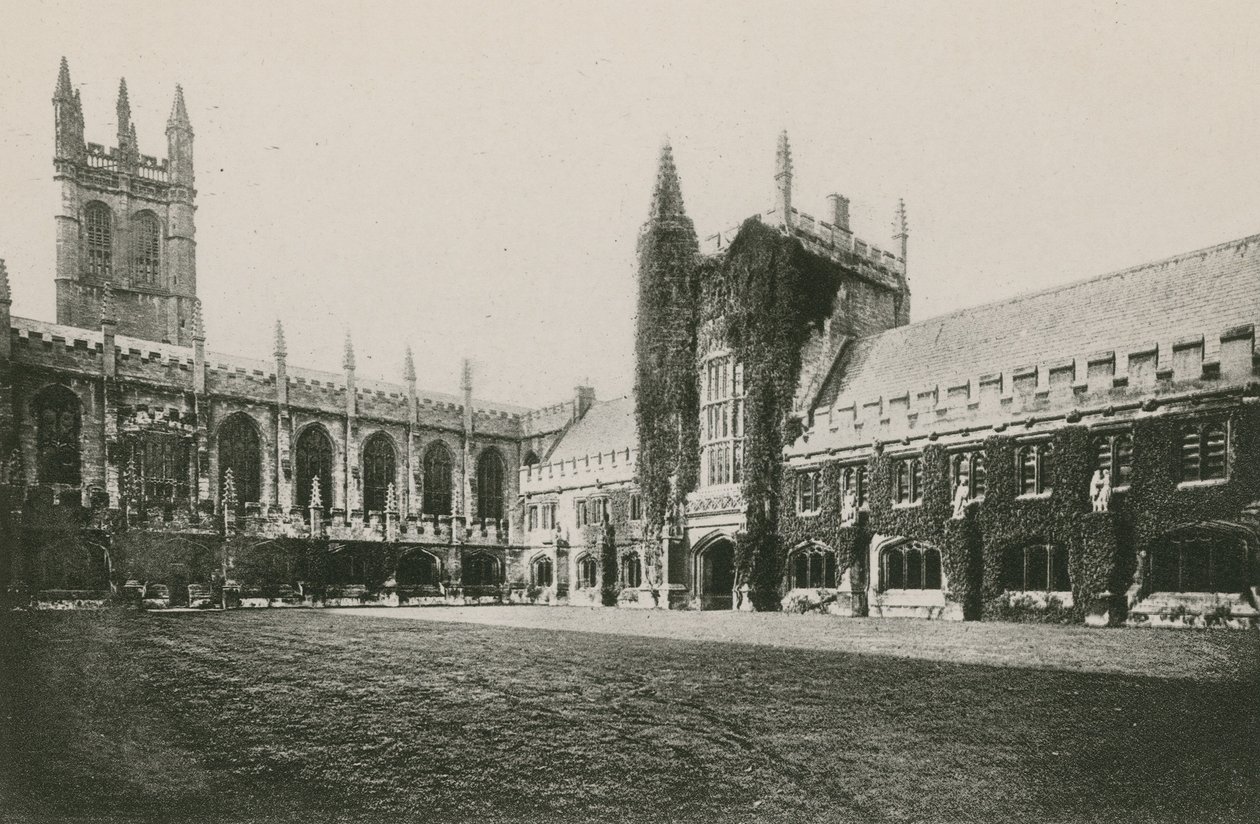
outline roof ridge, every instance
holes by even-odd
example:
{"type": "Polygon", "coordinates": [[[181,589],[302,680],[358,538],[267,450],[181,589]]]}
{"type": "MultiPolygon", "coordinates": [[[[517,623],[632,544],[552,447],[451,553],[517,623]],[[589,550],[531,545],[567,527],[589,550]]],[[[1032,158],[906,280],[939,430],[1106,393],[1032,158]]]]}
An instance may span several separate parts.
{"type": "Polygon", "coordinates": [[[977,310],[1009,305],[1050,294],[1066,291],[1090,284],[1104,281],[1163,265],[1178,263],[1193,257],[1255,242],[1260,243],[1260,233],[1257,233],[1128,267],[1046,288],[1022,293],[1006,298],[973,305],[868,335],[860,336],[854,342],[870,340],[886,335],[945,321],[977,310]]]}

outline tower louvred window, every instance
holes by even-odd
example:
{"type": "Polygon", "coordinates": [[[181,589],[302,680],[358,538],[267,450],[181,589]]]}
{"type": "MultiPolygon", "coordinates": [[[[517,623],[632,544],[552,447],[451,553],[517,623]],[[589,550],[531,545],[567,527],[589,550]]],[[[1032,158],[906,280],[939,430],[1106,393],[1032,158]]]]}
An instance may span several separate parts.
{"type": "Polygon", "coordinates": [[[157,217],[151,213],[146,212],[138,215],[133,221],[132,256],[133,276],[138,284],[155,285],[160,281],[161,228],[157,217]]]}
{"type": "Polygon", "coordinates": [[[95,201],[87,204],[84,213],[87,273],[93,277],[103,279],[111,277],[113,270],[113,221],[111,209],[103,203],[95,201]]]}

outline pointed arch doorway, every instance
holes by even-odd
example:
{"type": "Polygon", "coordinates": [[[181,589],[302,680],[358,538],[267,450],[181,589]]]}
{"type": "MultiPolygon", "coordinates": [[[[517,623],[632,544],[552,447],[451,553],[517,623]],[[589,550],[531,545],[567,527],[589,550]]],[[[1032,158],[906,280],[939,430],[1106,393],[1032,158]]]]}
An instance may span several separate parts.
{"type": "Polygon", "coordinates": [[[729,610],[733,608],[733,592],[735,584],[735,548],[732,539],[724,535],[718,535],[700,542],[694,553],[693,576],[698,605],[701,610],[729,610]]]}

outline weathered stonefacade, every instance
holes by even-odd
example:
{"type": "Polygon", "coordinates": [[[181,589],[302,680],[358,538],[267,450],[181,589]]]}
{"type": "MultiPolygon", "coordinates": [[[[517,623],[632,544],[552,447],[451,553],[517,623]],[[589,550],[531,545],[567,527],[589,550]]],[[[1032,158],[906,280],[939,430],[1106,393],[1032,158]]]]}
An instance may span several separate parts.
{"type": "MultiPolygon", "coordinates": [[[[1253,236],[1084,281],[911,324],[906,269],[908,231],[903,204],[893,220],[893,252],[881,251],[850,234],[847,199],[832,195],[830,221],[820,221],[793,208],[791,159],[785,135],[779,146],[776,204],[739,228],[710,237],[696,259],[702,289],[692,309],[698,340],[694,373],[700,396],[698,479],[663,525],[633,524],[638,547],[644,567],[639,601],[697,608],[748,609],[768,595],[783,609],[852,615],[1256,626],[1260,596],[1260,364],[1253,339],[1260,314],[1260,236],[1253,236]],[[719,294],[733,253],[776,267],[784,249],[801,256],[829,299],[802,345],[770,539],[748,548],[750,459],[743,454],[751,389],[732,341],[750,334],[740,316],[757,310],[719,294]],[[770,561],[772,593],[754,573],[770,561]]],[[[634,472],[607,459],[643,441],[625,409],[604,443],[558,444],[560,459],[521,471],[526,502],[559,501],[557,544],[570,553],[590,551],[588,538],[565,542],[575,529],[571,504],[609,488],[628,497],[637,493],[634,472]]],[[[648,226],[688,227],[671,153],[666,146],[648,226]]]]}

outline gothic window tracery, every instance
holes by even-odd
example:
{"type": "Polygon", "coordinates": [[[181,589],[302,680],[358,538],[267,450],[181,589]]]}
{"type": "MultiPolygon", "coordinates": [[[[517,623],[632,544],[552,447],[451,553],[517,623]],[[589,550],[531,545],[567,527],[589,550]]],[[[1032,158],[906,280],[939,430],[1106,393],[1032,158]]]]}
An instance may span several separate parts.
{"type": "Polygon", "coordinates": [[[598,565],[596,559],[589,555],[584,555],[578,562],[578,572],[577,589],[594,588],[598,586],[598,565]]]}
{"type": "Polygon", "coordinates": [[[1046,592],[1063,592],[1071,590],[1068,563],[1068,553],[1066,547],[1060,545],[1035,543],[1007,548],[1003,560],[1003,587],[1009,591],[1046,592]]]}
{"type": "Polygon", "coordinates": [[[504,467],[503,462],[497,451],[492,448],[484,451],[479,458],[477,470],[478,517],[483,520],[501,520],[504,516],[504,467]]]}
{"type": "Polygon", "coordinates": [[[789,579],[788,588],[833,588],[837,586],[837,560],[835,551],[812,543],[792,551],[787,568],[789,579]]]}
{"type": "Polygon", "coordinates": [[[442,442],[435,442],[427,448],[423,461],[424,482],[423,487],[423,514],[432,516],[452,514],[452,461],[449,449],[442,442]]]}
{"type": "Polygon", "coordinates": [[[312,501],[312,492],[317,480],[320,492],[320,506],[326,510],[332,506],[332,486],[333,446],[330,438],[321,426],[316,425],[306,428],[299,436],[296,449],[297,502],[299,507],[305,510],[310,508],[312,501]]]}
{"type": "Polygon", "coordinates": [[[922,460],[916,457],[897,461],[894,479],[894,503],[901,505],[910,505],[920,503],[922,499],[923,489],[923,477],[922,460]]]}
{"type": "Polygon", "coordinates": [[[161,225],[157,217],[151,212],[145,211],[135,216],[132,221],[132,274],[136,283],[146,285],[157,285],[160,280],[161,225]]]}
{"type": "Polygon", "coordinates": [[[638,588],[642,582],[642,561],[637,553],[632,553],[624,556],[622,560],[621,571],[622,585],[627,588],[638,588]]]}
{"type": "Polygon", "coordinates": [[[1017,451],[1017,460],[1020,482],[1020,494],[1025,496],[1040,495],[1050,495],[1053,491],[1053,466],[1054,449],[1052,443],[1025,444],[1017,451]]]}
{"type": "Polygon", "coordinates": [[[111,209],[105,204],[99,201],[94,201],[87,204],[84,210],[84,229],[87,275],[104,280],[112,277],[113,267],[113,218],[111,209]]]}
{"type": "Polygon", "coordinates": [[[80,405],[77,397],[68,388],[54,385],[45,390],[36,398],[33,411],[35,416],[37,431],[38,469],[37,474],[38,482],[79,485],[81,481],[80,429],[81,425],[80,405]]]}
{"type": "Polygon", "coordinates": [[[388,486],[396,482],[396,459],[394,446],[387,435],[378,432],[368,439],[363,450],[363,509],[368,512],[384,512],[387,506],[388,486]]]}
{"type": "Polygon", "coordinates": [[[726,356],[718,356],[706,362],[701,395],[701,483],[710,486],[742,482],[744,450],[744,413],[745,398],[743,365],[726,356]]]}
{"type": "Polygon", "coordinates": [[[245,415],[237,414],[230,417],[221,425],[218,438],[219,490],[221,495],[227,471],[231,469],[238,504],[261,501],[261,442],[255,425],[245,415]]]}
{"type": "Polygon", "coordinates": [[[938,590],[942,587],[941,564],[941,556],[939,550],[932,546],[915,542],[907,542],[883,550],[880,555],[882,590],[897,589],[938,590]]]}
{"type": "Polygon", "coordinates": [[[189,497],[190,443],[186,438],[176,433],[152,431],[139,434],[133,445],[133,455],[139,475],[137,479],[143,498],[147,501],[177,502],[185,500],[189,497]]]}

